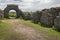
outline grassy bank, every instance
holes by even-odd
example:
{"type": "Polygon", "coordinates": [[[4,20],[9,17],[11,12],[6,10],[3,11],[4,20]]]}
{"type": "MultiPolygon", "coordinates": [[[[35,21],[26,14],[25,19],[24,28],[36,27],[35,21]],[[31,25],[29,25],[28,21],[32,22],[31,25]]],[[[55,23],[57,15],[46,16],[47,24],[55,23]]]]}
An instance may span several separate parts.
{"type": "Polygon", "coordinates": [[[12,29],[11,31],[12,25],[6,22],[1,22],[0,25],[0,40],[11,40],[11,36],[15,35],[15,33],[13,33],[12,29]]]}
{"type": "Polygon", "coordinates": [[[58,32],[52,29],[53,28],[47,28],[40,25],[42,24],[35,24],[30,21],[25,21],[27,20],[20,19],[20,22],[24,23],[22,24],[29,26],[27,27],[32,27],[39,30],[42,34],[43,37],[47,40],[60,40],[60,32],[58,32]]]}
{"type": "Polygon", "coordinates": [[[21,37],[19,36],[23,36],[19,34],[12,30],[13,25],[8,22],[5,21],[5,20],[2,22],[0,22],[0,40],[25,40],[21,37]]]}
{"type": "Polygon", "coordinates": [[[22,19],[21,19],[23,24],[24,24],[31,27],[41,30],[43,32],[47,33],[48,35],[59,36],[60,38],[60,32],[58,32],[52,29],[53,28],[47,28],[40,25],[42,24],[35,24],[30,21],[26,21],[22,19]]]}

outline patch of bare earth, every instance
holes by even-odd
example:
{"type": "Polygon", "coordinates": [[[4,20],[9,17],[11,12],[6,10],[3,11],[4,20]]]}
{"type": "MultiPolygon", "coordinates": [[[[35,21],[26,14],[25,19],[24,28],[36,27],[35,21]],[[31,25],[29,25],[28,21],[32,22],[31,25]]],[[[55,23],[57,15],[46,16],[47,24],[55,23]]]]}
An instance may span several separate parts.
{"type": "Polygon", "coordinates": [[[30,27],[27,27],[23,25],[19,25],[19,26],[14,28],[15,31],[20,33],[24,35],[26,38],[26,40],[44,40],[44,39],[38,31],[30,27]]]}
{"type": "MultiPolygon", "coordinates": [[[[18,33],[22,34],[25,38],[24,40],[45,40],[41,35],[41,33],[37,30],[31,27],[29,27],[25,25],[24,25],[18,21],[21,21],[17,19],[12,19],[14,20],[11,19],[7,21],[10,21],[8,22],[14,25],[16,25],[18,26],[13,27],[13,32],[14,30],[17,34],[18,33]],[[17,24],[18,24],[19,25],[17,25],[17,24]]],[[[22,37],[22,36],[21,35],[21,37],[22,37]]]]}

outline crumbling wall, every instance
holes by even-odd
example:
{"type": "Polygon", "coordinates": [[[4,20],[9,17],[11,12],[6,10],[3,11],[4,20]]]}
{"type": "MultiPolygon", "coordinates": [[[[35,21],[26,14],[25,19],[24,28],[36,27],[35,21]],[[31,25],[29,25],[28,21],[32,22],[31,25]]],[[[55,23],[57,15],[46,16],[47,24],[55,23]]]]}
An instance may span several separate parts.
{"type": "Polygon", "coordinates": [[[40,19],[40,23],[44,25],[45,26],[52,26],[53,25],[53,21],[52,14],[49,13],[49,9],[45,9],[43,10],[42,11],[42,15],[40,19]]]}

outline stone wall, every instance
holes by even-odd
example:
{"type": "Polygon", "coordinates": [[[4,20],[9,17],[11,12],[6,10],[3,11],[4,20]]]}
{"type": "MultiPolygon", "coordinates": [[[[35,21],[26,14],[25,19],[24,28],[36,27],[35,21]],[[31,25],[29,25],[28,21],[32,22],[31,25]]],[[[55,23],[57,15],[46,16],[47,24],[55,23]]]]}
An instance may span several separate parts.
{"type": "Polygon", "coordinates": [[[49,13],[49,9],[46,9],[42,10],[42,15],[40,19],[40,23],[46,26],[52,26],[53,24],[53,19],[52,14],[49,13]]]}
{"type": "Polygon", "coordinates": [[[42,12],[38,11],[32,14],[32,22],[37,23],[41,22],[40,21],[41,13],[42,12]]]}
{"type": "Polygon", "coordinates": [[[60,12],[58,17],[57,15],[56,18],[54,21],[54,28],[59,31],[60,31],[60,12]]]}

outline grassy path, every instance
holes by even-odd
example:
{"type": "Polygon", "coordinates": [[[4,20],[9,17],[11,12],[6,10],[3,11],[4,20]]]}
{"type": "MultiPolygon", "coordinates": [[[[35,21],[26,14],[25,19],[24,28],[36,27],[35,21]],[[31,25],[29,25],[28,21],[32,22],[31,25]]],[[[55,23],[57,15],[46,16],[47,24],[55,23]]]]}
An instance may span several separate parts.
{"type": "MultiPolygon", "coordinates": [[[[60,35],[59,35],[60,33],[53,32],[53,33],[47,32],[47,29],[48,31],[50,30],[48,28],[45,28],[45,29],[40,27],[39,25],[33,24],[28,21],[20,20],[20,19],[7,19],[7,20],[2,20],[3,22],[7,22],[8,24],[11,24],[11,26],[10,25],[8,25],[10,30],[8,30],[9,32],[7,32],[9,34],[9,36],[6,36],[7,39],[6,40],[59,40],[60,39],[60,35]],[[49,33],[50,33],[50,34],[49,33]],[[55,33],[56,33],[56,34],[55,33]],[[54,34],[54,35],[53,35],[54,34]],[[58,34],[58,35],[57,35],[58,34]]],[[[3,40],[5,40],[4,38],[3,40]]],[[[52,31],[51,32],[52,32],[52,31]]],[[[7,35],[7,34],[6,34],[7,35]]]]}
{"type": "Polygon", "coordinates": [[[23,35],[25,39],[26,40],[46,40],[43,38],[44,37],[40,35],[43,33],[39,33],[39,31],[33,28],[23,24],[21,21],[22,20],[15,19],[11,19],[6,21],[9,22],[11,24],[15,26],[14,28],[13,26],[13,31],[14,31],[23,35]]]}

